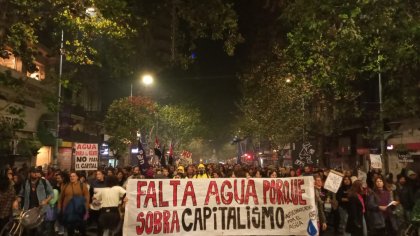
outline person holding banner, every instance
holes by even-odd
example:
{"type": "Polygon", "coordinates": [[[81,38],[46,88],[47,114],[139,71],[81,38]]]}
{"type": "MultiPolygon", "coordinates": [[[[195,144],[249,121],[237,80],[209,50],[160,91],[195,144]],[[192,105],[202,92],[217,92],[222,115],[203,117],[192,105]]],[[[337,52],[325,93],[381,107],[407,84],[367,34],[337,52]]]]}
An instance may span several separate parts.
{"type": "Polygon", "coordinates": [[[315,188],[315,203],[317,207],[318,211],[318,217],[320,229],[320,235],[322,235],[322,232],[327,230],[327,222],[324,210],[324,202],[322,199],[322,194],[323,196],[322,189],[323,183],[322,179],[319,175],[315,175],[317,176],[314,176],[315,184],[314,182],[315,188]]]}

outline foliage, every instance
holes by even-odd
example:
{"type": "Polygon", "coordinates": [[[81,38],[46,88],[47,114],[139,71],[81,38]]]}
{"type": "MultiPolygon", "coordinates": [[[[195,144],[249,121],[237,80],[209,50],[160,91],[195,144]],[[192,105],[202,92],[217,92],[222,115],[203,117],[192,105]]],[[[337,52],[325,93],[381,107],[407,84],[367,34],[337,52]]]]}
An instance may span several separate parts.
{"type": "MultiPolygon", "coordinates": [[[[16,132],[18,130],[24,128],[26,124],[24,120],[25,115],[23,107],[13,101],[0,102],[0,151],[4,153],[9,153],[12,151],[10,145],[12,140],[17,139],[16,132]]],[[[21,88],[24,86],[24,81],[16,79],[12,77],[10,71],[5,72],[0,74],[0,86],[7,87],[16,95],[13,99],[19,99],[22,92],[21,88]]]]}
{"type": "MultiPolygon", "coordinates": [[[[97,7],[95,15],[86,13],[86,8],[94,6],[104,6],[113,7],[125,1],[98,0],[92,1],[54,0],[38,1],[32,0],[24,1],[4,0],[0,2],[2,6],[0,10],[0,49],[7,47],[12,48],[14,54],[22,58],[25,68],[33,68],[33,62],[36,55],[38,44],[40,41],[49,47],[48,42],[60,42],[59,38],[61,34],[62,29],[65,33],[66,55],[67,60],[79,64],[92,64],[97,51],[93,46],[94,41],[100,37],[108,37],[116,39],[123,37],[131,33],[132,29],[122,20],[123,13],[113,14],[105,8],[101,13],[97,7]]],[[[59,43],[55,43],[56,48],[59,43]]]]}
{"type": "Polygon", "coordinates": [[[305,128],[309,136],[322,137],[340,133],[346,126],[373,122],[363,116],[369,112],[365,102],[377,101],[377,95],[369,89],[368,84],[376,85],[379,71],[383,77],[384,110],[385,118],[395,119],[419,114],[420,104],[418,95],[420,91],[418,76],[419,68],[419,16],[420,4],[415,1],[322,1],[318,0],[310,1],[299,0],[297,1],[281,1],[279,15],[283,24],[278,27],[289,28],[286,42],[281,41],[273,49],[273,54],[261,59],[243,78],[246,94],[242,106],[245,117],[243,127],[249,131],[262,135],[276,142],[295,141],[299,130],[305,128]],[[304,112],[299,112],[302,102],[305,108],[304,112]],[[291,83],[286,83],[287,78],[291,83]]]}
{"type": "Polygon", "coordinates": [[[110,143],[110,148],[117,152],[117,155],[123,153],[127,149],[127,145],[131,143],[135,143],[137,138],[136,136],[137,132],[147,133],[152,127],[156,110],[156,106],[154,102],[147,98],[134,96],[136,97],[130,97],[122,98],[113,102],[108,109],[104,122],[106,133],[112,136],[110,143]]]}
{"type": "Polygon", "coordinates": [[[184,105],[166,105],[159,108],[158,113],[158,133],[159,137],[163,140],[172,141],[178,149],[183,148],[183,145],[190,143],[193,139],[197,137],[202,129],[201,124],[200,114],[198,110],[184,105]]]}

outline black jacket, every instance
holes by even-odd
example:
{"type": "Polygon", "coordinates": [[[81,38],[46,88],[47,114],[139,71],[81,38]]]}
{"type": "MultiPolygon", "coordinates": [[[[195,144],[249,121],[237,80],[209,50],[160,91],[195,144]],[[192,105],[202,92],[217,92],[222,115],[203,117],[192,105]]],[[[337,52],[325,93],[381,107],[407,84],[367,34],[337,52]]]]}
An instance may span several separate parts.
{"type": "Polygon", "coordinates": [[[363,235],[363,215],[364,217],[363,210],[363,206],[357,196],[353,195],[349,197],[348,218],[346,228],[346,232],[350,233],[354,235],[363,235]]]}

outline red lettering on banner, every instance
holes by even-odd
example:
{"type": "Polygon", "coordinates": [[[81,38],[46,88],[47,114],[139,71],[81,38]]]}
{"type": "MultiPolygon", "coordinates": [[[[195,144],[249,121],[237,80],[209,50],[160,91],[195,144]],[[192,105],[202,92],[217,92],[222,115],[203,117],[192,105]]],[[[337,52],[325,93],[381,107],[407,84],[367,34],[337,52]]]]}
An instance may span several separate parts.
{"type": "Polygon", "coordinates": [[[303,185],[304,185],[304,179],[299,179],[298,181],[299,197],[299,204],[301,205],[305,205],[307,204],[306,200],[303,200],[302,195],[304,192],[305,194],[305,190],[300,187],[303,185]]]}
{"type": "Polygon", "coordinates": [[[270,200],[271,204],[275,204],[276,202],[276,194],[277,196],[276,192],[278,191],[276,183],[276,180],[272,179],[274,180],[271,180],[270,198],[270,200]]]}
{"type": "Polygon", "coordinates": [[[233,196],[232,192],[229,192],[225,193],[225,187],[228,187],[230,190],[232,187],[231,182],[228,180],[224,180],[221,186],[221,196],[222,202],[226,205],[232,204],[233,196]]]}
{"type": "Polygon", "coordinates": [[[155,182],[151,181],[150,180],[147,192],[145,199],[145,207],[149,206],[148,205],[149,200],[152,200],[153,207],[157,207],[157,199],[155,186],[155,182]]]}
{"type": "Polygon", "coordinates": [[[291,182],[291,200],[294,205],[297,205],[298,204],[299,196],[299,192],[297,184],[297,179],[292,179],[291,182]]]}
{"type": "Polygon", "coordinates": [[[149,211],[146,216],[146,226],[145,233],[147,234],[151,234],[153,231],[153,213],[149,211]]]}
{"type": "Polygon", "coordinates": [[[245,200],[245,204],[248,204],[249,202],[249,197],[253,197],[255,206],[256,205],[258,205],[258,199],[256,191],[255,184],[254,180],[250,179],[249,178],[247,185],[245,200]]]}
{"type": "Polygon", "coordinates": [[[283,183],[283,188],[282,190],[283,194],[284,204],[289,204],[290,200],[289,193],[289,183],[286,179],[283,183]]]}
{"type": "Polygon", "coordinates": [[[138,215],[137,220],[137,222],[141,224],[138,226],[136,226],[136,231],[137,235],[139,235],[143,234],[144,229],[145,225],[144,213],[142,212],[141,211],[138,215]]]}
{"type": "Polygon", "coordinates": [[[141,195],[146,195],[143,193],[145,192],[141,190],[142,187],[147,185],[148,184],[144,181],[138,181],[137,186],[137,208],[141,208],[141,195]]]}
{"type": "Polygon", "coordinates": [[[306,205],[306,201],[302,199],[302,193],[305,193],[301,186],[305,183],[303,179],[280,179],[274,180],[263,180],[263,200],[264,204],[267,204],[267,196],[271,204],[277,204],[279,205],[292,203],[294,205],[306,205]]]}
{"type": "Polygon", "coordinates": [[[180,232],[179,218],[177,212],[178,211],[173,211],[172,221],[171,228],[171,232],[172,234],[175,228],[176,230],[176,232],[180,232]]]}
{"type": "Polygon", "coordinates": [[[159,181],[159,207],[168,207],[169,205],[168,201],[164,201],[163,198],[163,182],[161,181],[159,181]]]}
{"type": "Polygon", "coordinates": [[[263,180],[263,200],[264,204],[267,204],[267,193],[270,189],[270,182],[267,180],[263,180]]]}
{"type": "Polygon", "coordinates": [[[188,181],[186,185],[183,197],[182,204],[180,205],[184,206],[186,205],[186,201],[188,196],[190,196],[192,200],[193,204],[193,206],[195,206],[197,205],[195,192],[194,189],[192,181],[188,181]]]}
{"type": "Polygon", "coordinates": [[[210,197],[214,195],[216,197],[216,201],[217,205],[220,205],[220,199],[219,195],[218,188],[216,181],[210,181],[210,182],[206,196],[204,205],[208,205],[210,197]]]}
{"type": "Polygon", "coordinates": [[[285,203],[282,192],[283,181],[282,180],[278,180],[276,181],[277,197],[277,203],[279,204],[283,204],[285,203]]]}
{"type": "Polygon", "coordinates": [[[169,211],[165,210],[163,213],[163,233],[169,233],[170,230],[169,225],[169,220],[170,216],[171,216],[169,211]]]}
{"type": "Polygon", "coordinates": [[[234,183],[234,193],[235,201],[239,204],[243,204],[244,200],[244,193],[245,185],[245,181],[243,178],[241,181],[241,195],[239,198],[238,193],[237,181],[235,178],[234,183]]]}
{"type": "Polygon", "coordinates": [[[137,222],[140,224],[136,226],[136,235],[149,234],[160,234],[162,233],[167,234],[176,232],[180,232],[179,218],[177,211],[173,211],[172,215],[172,219],[170,223],[171,211],[164,210],[163,213],[161,211],[157,211],[153,212],[149,211],[145,216],[145,212],[140,212],[137,217],[137,222]]]}
{"type": "Polygon", "coordinates": [[[172,184],[173,188],[173,192],[172,190],[173,196],[173,206],[176,207],[177,205],[177,199],[178,201],[177,194],[177,188],[180,184],[180,180],[171,180],[170,183],[171,186],[172,184]]]}
{"type": "Polygon", "coordinates": [[[160,233],[162,229],[162,213],[158,211],[156,212],[154,212],[154,228],[153,233],[156,234],[160,233]]]}

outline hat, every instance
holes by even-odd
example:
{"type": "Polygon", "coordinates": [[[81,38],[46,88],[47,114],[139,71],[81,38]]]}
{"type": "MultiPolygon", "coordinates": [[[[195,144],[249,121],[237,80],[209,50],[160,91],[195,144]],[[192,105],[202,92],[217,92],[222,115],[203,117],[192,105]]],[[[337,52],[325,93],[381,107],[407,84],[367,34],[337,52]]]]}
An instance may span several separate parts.
{"type": "Polygon", "coordinates": [[[201,168],[205,168],[205,165],[203,164],[199,164],[198,166],[199,170],[201,168]]]}
{"type": "Polygon", "coordinates": [[[40,173],[41,171],[41,170],[35,167],[31,167],[29,171],[31,173],[40,173]]]}
{"type": "Polygon", "coordinates": [[[417,173],[411,170],[408,170],[407,172],[407,176],[413,175],[417,175],[415,174],[417,173]]]}
{"type": "Polygon", "coordinates": [[[178,166],[177,171],[180,173],[184,173],[184,167],[182,166],[178,166]]]}

